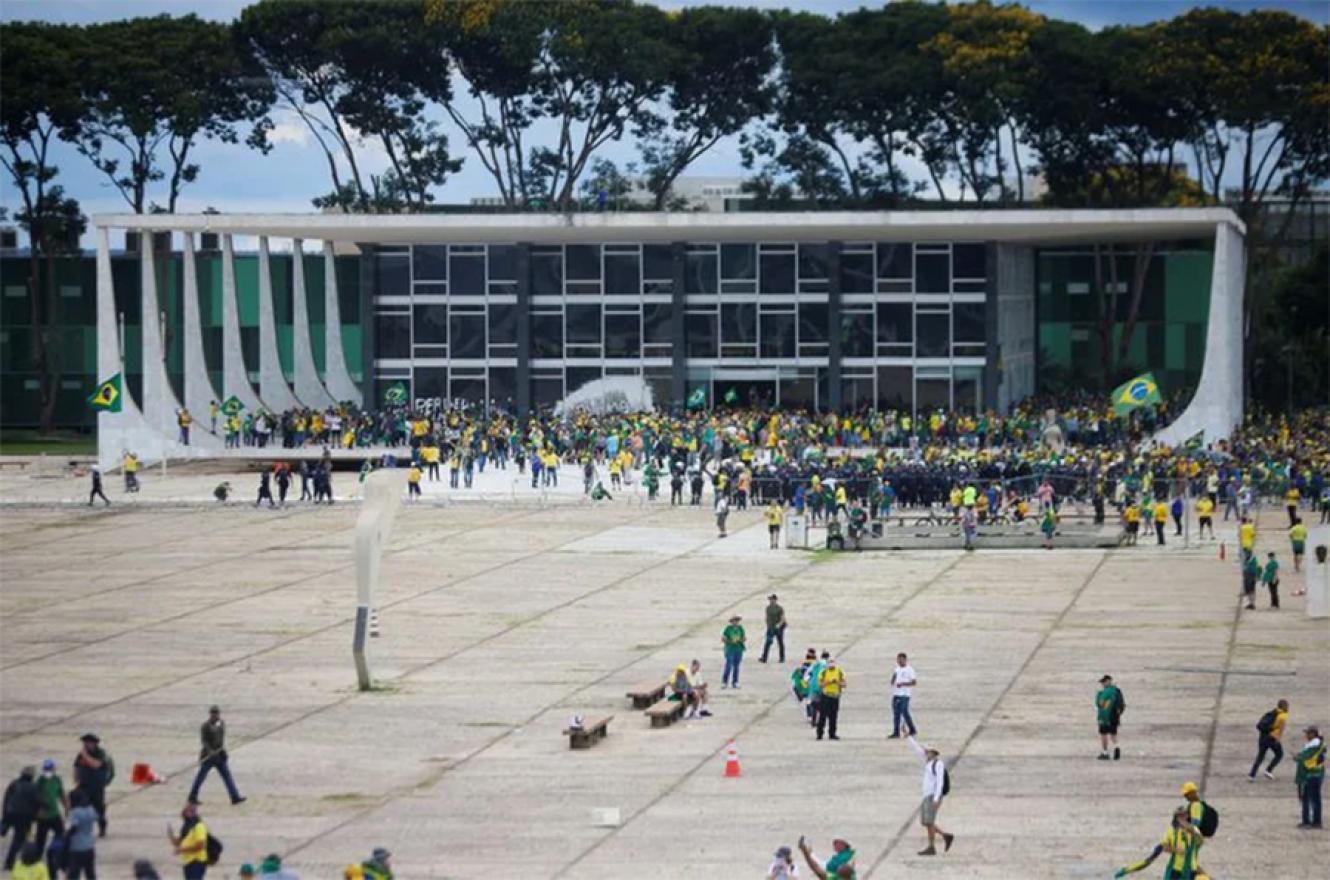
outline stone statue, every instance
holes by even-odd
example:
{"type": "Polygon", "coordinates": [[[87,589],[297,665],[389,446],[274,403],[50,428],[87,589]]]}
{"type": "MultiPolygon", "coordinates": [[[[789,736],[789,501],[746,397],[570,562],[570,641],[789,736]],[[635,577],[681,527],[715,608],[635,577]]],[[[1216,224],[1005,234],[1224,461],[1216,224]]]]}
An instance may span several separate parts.
{"type": "Polygon", "coordinates": [[[361,691],[371,690],[372,683],[365,651],[368,626],[378,584],[382,550],[390,535],[396,513],[401,504],[406,472],[396,469],[380,469],[369,474],[364,482],[362,508],[356,525],[355,546],[357,589],[357,608],[353,640],[353,652],[361,691]]]}

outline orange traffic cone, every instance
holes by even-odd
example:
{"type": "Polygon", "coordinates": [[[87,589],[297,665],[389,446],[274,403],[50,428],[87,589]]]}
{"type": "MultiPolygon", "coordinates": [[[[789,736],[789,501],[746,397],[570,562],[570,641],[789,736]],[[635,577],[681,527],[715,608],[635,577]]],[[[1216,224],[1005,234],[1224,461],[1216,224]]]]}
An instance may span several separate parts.
{"type": "Polygon", "coordinates": [[[132,765],[131,774],[131,783],[135,785],[150,785],[165,782],[165,778],[153,770],[150,764],[144,763],[136,763],[132,765]]]}
{"type": "Polygon", "coordinates": [[[731,740],[726,750],[726,761],[724,773],[724,777],[741,777],[741,771],[737,752],[737,748],[733,740],[731,740]]]}
{"type": "Polygon", "coordinates": [[[1226,558],[1226,549],[1225,542],[1221,542],[1219,548],[1219,560],[1223,562],[1226,558]]]}

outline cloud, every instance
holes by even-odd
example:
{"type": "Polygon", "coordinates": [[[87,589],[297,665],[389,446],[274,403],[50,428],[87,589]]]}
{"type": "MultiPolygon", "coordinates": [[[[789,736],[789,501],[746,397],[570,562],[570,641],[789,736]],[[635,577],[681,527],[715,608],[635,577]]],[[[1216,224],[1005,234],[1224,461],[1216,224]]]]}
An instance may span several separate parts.
{"type": "Polygon", "coordinates": [[[268,140],[274,144],[280,144],[287,143],[299,146],[304,146],[310,141],[310,134],[308,130],[303,124],[296,122],[276,122],[268,134],[268,140]]]}

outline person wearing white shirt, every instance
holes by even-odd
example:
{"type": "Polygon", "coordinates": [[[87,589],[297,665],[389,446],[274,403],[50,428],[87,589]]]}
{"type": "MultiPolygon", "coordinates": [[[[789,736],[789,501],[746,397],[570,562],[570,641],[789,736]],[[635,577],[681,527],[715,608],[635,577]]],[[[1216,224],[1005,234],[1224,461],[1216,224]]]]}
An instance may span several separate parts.
{"type": "Polygon", "coordinates": [[[915,671],[908,663],[906,653],[899,653],[896,658],[897,666],[892,672],[891,681],[893,689],[892,703],[893,721],[893,732],[889,738],[900,738],[902,719],[905,723],[910,736],[917,735],[917,729],[910,714],[909,707],[913,687],[917,684],[915,671]]]}
{"type": "Polygon", "coordinates": [[[945,764],[936,748],[920,746],[912,734],[907,738],[911,747],[924,763],[922,783],[921,824],[925,827],[928,837],[928,846],[917,854],[921,856],[936,856],[935,837],[941,835],[944,845],[944,852],[949,851],[956,835],[945,832],[936,823],[937,814],[940,810],[945,793],[947,776],[945,764]]]}

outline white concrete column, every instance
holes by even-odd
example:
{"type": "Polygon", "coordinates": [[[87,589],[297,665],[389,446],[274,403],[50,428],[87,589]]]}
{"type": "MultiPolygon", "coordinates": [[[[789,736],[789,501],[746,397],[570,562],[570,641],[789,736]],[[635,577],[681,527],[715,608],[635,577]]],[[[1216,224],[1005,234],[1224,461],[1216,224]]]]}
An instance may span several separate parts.
{"type": "Polygon", "coordinates": [[[259,284],[258,288],[259,318],[260,392],[265,403],[278,413],[298,407],[298,403],[286,381],[281,365],[276,325],[268,236],[259,236],[259,284]]]}
{"type": "Polygon", "coordinates": [[[320,380],[313,355],[301,239],[293,239],[293,285],[294,373],[295,395],[306,406],[322,410],[335,402],[320,380]]]}
{"type": "Polygon", "coordinates": [[[325,268],[325,312],[326,358],[325,385],[334,398],[339,401],[349,400],[360,406],[362,396],[359,386],[354,383],[347,370],[342,344],[340,311],[333,242],[324,240],[323,245],[325,268]]]}
{"type": "Polygon", "coordinates": [[[162,311],[158,295],[155,267],[154,234],[144,231],[140,240],[141,278],[141,321],[143,413],[148,424],[173,439],[178,435],[177,412],[181,408],[172,389],[167,375],[162,327],[162,311]]]}
{"type": "Polygon", "coordinates": [[[249,412],[256,412],[263,407],[261,401],[250,383],[243,358],[235,274],[233,240],[231,234],[222,234],[223,351],[223,394],[226,399],[234,395],[249,412]]]}
{"type": "Polygon", "coordinates": [[[1224,221],[1216,227],[1212,276],[1203,370],[1192,400],[1174,422],[1156,434],[1154,438],[1170,445],[1179,445],[1200,432],[1206,444],[1227,436],[1242,422],[1243,402],[1243,311],[1245,287],[1245,239],[1236,227],[1224,221]]]}
{"type": "Polygon", "coordinates": [[[184,390],[185,404],[195,419],[193,434],[201,434],[209,430],[209,404],[215,400],[219,405],[222,400],[212,386],[206,362],[198,287],[196,257],[193,232],[184,232],[182,245],[183,275],[184,390]]]}
{"type": "Polygon", "coordinates": [[[102,411],[98,415],[98,462],[103,469],[119,466],[124,450],[135,450],[146,459],[160,459],[164,440],[159,432],[149,429],[130,392],[120,340],[118,314],[116,308],[108,229],[99,226],[96,230],[97,352],[97,383],[108,380],[118,373],[121,377],[121,412],[102,411]]]}

